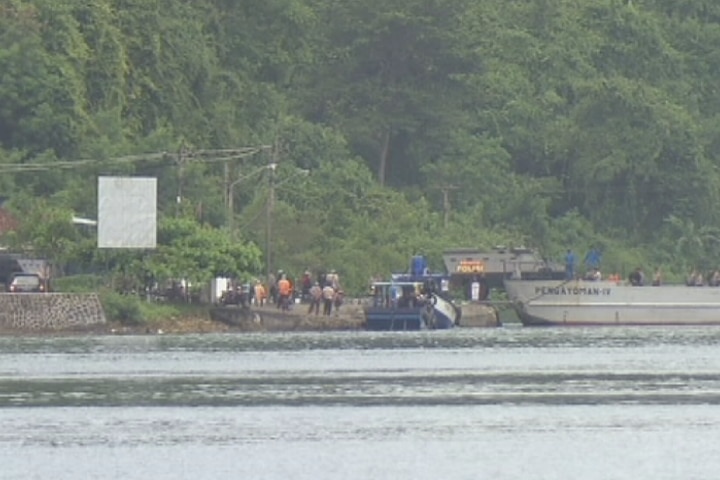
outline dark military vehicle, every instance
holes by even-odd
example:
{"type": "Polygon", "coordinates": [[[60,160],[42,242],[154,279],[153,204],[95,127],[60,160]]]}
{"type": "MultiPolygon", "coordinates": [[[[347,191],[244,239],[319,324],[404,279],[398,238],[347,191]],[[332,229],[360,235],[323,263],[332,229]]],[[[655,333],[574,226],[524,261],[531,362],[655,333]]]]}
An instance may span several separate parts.
{"type": "Polygon", "coordinates": [[[523,247],[506,248],[499,246],[487,251],[482,251],[474,249],[456,249],[448,250],[443,253],[443,259],[447,271],[450,276],[451,285],[455,288],[461,288],[465,291],[469,291],[471,284],[476,281],[482,283],[484,291],[480,293],[481,299],[487,298],[488,288],[502,288],[504,279],[514,275],[520,275],[526,279],[563,279],[565,274],[563,265],[545,260],[539,253],[531,249],[523,247]]]}

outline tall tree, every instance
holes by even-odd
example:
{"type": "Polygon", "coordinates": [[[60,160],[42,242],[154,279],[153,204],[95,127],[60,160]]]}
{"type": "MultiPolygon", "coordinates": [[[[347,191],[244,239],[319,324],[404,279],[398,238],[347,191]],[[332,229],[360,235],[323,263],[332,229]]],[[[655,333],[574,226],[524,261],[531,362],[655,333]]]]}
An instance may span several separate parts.
{"type": "Polygon", "coordinates": [[[71,155],[75,152],[85,123],[83,82],[76,66],[85,53],[84,46],[72,18],[63,12],[58,19],[33,4],[5,0],[0,3],[0,70],[2,74],[0,85],[0,145],[35,153],[51,149],[58,155],[71,155]],[[55,51],[49,48],[47,41],[51,40],[55,51]]]}
{"type": "Polygon", "coordinates": [[[461,109],[464,87],[458,77],[478,69],[480,63],[469,46],[470,38],[462,23],[468,2],[443,0],[422,1],[412,0],[371,0],[360,3],[351,1],[333,2],[319,2],[321,25],[328,33],[321,63],[311,81],[317,87],[307,103],[308,109],[316,120],[336,125],[347,134],[356,150],[363,155],[376,172],[381,185],[391,178],[397,183],[412,177],[415,169],[438,149],[434,142],[440,141],[462,117],[461,109]],[[426,158],[407,158],[411,151],[426,158]],[[412,148],[419,144],[425,148],[412,148]]]}

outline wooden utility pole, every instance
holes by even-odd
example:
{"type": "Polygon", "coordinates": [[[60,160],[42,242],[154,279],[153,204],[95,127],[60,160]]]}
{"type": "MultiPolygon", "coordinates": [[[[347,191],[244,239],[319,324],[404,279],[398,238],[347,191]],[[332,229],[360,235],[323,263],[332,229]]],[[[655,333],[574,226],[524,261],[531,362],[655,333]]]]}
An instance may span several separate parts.
{"type": "Polygon", "coordinates": [[[273,213],[275,201],[275,170],[277,165],[278,155],[278,144],[276,140],[272,150],[268,165],[269,171],[269,185],[268,198],[266,208],[266,278],[269,278],[272,271],[272,227],[273,213]]]}
{"type": "Polygon", "coordinates": [[[452,190],[457,190],[459,187],[455,185],[446,185],[438,187],[443,195],[443,222],[444,228],[447,228],[449,224],[449,217],[451,209],[451,205],[449,197],[449,192],[452,190]]]}
{"type": "Polygon", "coordinates": [[[196,153],[199,161],[206,162],[223,162],[223,199],[226,211],[226,225],[232,235],[233,229],[234,203],[234,192],[233,188],[238,182],[241,179],[239,165],[234,169],[230,162],[236,162],[250,157],[270,148],[267,144],[256,147],[242,147],[233,149],[213,150],[201,150],[196,153]]]}
{"type": "Polygon", "coordinates": [[[224,204],[226,208],[226,225],[230,226],[231,222],[231,216],[233,213],[233,206],[231,196],[230,185],[231,183],[230,178],[230,174],[229,161],[224,161],[223,180],[223,198],[224,204]]]}
{"type": "Polygon", "coordinates": [[[180,216],[183,191],[184,173],[184,165],[186,161],[187,157],[187,150],[184,144],[182,144],[179,149],[176,159],[176,163],[178,167],[177,174],[177,184],[176,207],[176,216],[180,216]]]}

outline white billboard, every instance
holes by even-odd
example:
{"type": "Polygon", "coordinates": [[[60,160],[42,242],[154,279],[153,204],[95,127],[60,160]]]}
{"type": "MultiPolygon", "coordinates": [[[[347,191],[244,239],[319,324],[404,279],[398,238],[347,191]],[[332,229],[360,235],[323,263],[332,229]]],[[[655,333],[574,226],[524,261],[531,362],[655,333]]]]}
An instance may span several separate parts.
{"type": "Polygon", "coordinates": [[[157,179],[146,177],[98,177],[98,248],[124,248],[147,249],[156,247],[157,191],[157,179]]]}

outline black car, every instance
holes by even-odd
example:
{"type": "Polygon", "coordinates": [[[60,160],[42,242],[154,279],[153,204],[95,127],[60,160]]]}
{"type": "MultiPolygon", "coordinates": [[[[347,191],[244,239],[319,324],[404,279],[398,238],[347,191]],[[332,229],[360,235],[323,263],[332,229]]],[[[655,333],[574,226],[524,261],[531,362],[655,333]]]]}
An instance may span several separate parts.
{"type": "Polygon", "coordinates": [[[11,293],[26,293],[37,292],[42,293],[47,291],[47,286],[45,281],[37,273],[13,273],[11,276],[7,284],[7,291],[11,293]]]}

